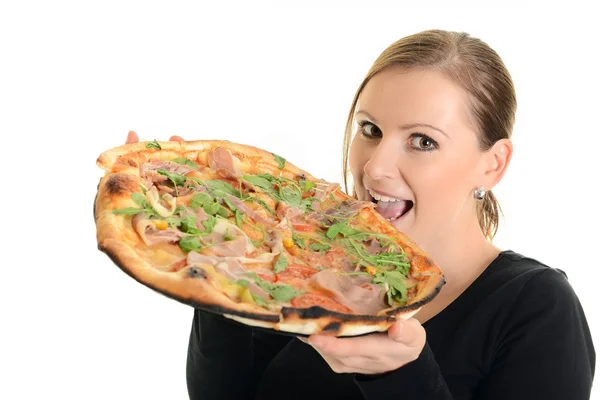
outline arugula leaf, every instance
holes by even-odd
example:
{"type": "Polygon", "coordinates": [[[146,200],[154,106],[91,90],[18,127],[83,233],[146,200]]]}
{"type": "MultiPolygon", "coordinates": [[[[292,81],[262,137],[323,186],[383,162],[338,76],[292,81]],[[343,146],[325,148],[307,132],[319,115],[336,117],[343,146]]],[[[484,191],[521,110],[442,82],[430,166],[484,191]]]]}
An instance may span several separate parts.
{"type": "Polygon", "coordinates": [[[241,228],[243,221],[243,217],[239,210],[236,210],[235,213],[235,222],[238,227],[241,228]]]}
{"type": "Polygon", "coordinates": [[[146,148],[155,149],[156,149],[160,150],[161,148],[160,144],[155,140],[151,141],[146,144],[146,148]]]}
{"type": "Polygon", "coordinates": [[[206,204],[210,204],[215,202],[215,198],[214,200],[208,193],[200,192],[201,193],[196,193],[190,201],[189,206],[195,210],[201,207],[206,204]]]}
{"type": "Polygon", "coordinates": [[[326,235],[329,239],[333,239],[339,234],[345,237],[347,237],[354,234],[361,233],[361,232],[347,225],[347,222],[339,222],[330,226],[327,231],[326,235]]]}
{"type": "Polygon", "coordinates": [[[319,251],[320,252],[328,250],[332,247],[331,246],[327,244],[322,243],[324,244],[314,242],[310,244],[310,248],[315,251],[319,251]]]}
{"type": "Polygon", "coordinates": [[[135,192],[133,193],[132,194],[132,199],[135,203],[144,208],[149,207],[149,205],[145,196],[139,193],[135,192]]]}
{"type": "Polygon", "coordinates": [[[386,271],[378,272],[372,282],[376,284],[381,284],[384,288],[386,283],[390,286],[387,293],[388,303],[392,307],[394,300],[400,302],[406,301],[407,297],[407,288],[405,282],[405,278],[400,271],[396,270],[386,271]]]}
{"type": "Polygon", "coordinates": [[[195,169],[199,169],[199,166],[191,160],[187,158],[183,157],[178,157],[173,160],[173,162],[175,162],[179,164],[184,165],[191,167],[195,169]]]}
{"type": "Polygon", "coordinates": [[[286,163],[286,159],[274,153],[272,153],[275,159],[278,164],[279,169],[283,169],[286,163]]]}
{"type": "Polygon", "coordinates": [[[283,253],[281,253],[276,262],[274,266],[274,272],[278,273],[283,271],[287,268],[288,264],[288,261],[286,257],[283,253]]]}
{"type": "Polygon", "coordinates": [[[239,190],[235,189],[232,185],[227,182],[217,179],[213,180],[202,181],[202,184],[208,188],[213,194],[219,197],[225,197],[225,194],[230,194],[236,197],[240,198],[241,194],[239,190]]]}
{"type": "Polygon", "coordinates": [[[253,299],[256,304],[263,307],[268,307],[268,303],[261,297],[257,295],[256,295],[252,292],[250,292],[253,299]]]}
{"type": "Polygon", "coordinates": [[[179,246],[183,251],[187,252],[194,251],[198,251],[202,248],[202,244],[197,236],[185,236],[181,238],[179,242],[179,246]]]}
{"type": "Polygon", "coordinates": [[[295,244],[302,249],[304,249],[306,248],[305,241],[304,239],[299,237],[294,233],[292,233],[292,239],[294,243],[295,244]]]}
{"type": "Polygon", "coordinates": [[[217,214],[221,208],[222,207],[219,203],[215,202],[213,203],[204,204],[202,207],[206,213],[213,216],[217,214]]]}
{"type": "Polygon", "coordinates": [[[133,192],[131,196],[132,200],[142,208],[128,207],[121,209],[117,209],[113,210],[113,214],[129,215],[133,215],[141,212],[145,212],[149,216],[161,217],[158,214],[148,202],[145,196],[137,192],[133,192]]]}
{"type": "Polygon", "coordinates": [[[254,278],[256,284],[261,288],[271,295],[277,302],[286,302],[305,292],[298,290],[291,286],[286,284],[274,284],[269,282],[262,279],[254,272],[250,272],[246,275],[248,275],[254,278]]]}
{"type": "Polygon", "coordinates": [[[115,214],[128,215],[134,215],[144,211],[144,209],[136,208],[132,207],[128,207],[126,208],[113,210],[114,215],[115,214]]]}
{"type": "Polygon", "coordinates": [[[228,206],[231,211],[237,211],[237,207],[233,205],[233,204],[227,197],[223,198],[223,202],[228,206]]]}
{"type": "Polygon", "coordinates": [[[181,230],[186,233],[196,235],[201,233],[201,232],[197,227],[196,222],[197,224],[197,218],[195,214],[187,214],[187,215],[181,218],[180,220],[181,226],[181,230]]]}
{"type": "Polygon", "coordinates": [[[212,231],[213,231],[217,221],[216,217],[213,216],[209,214],[207,220],[203,221],[203,225],[205,229],[204,233],[207,234],[212,233],[212,231]]]}
{"type": "Polygon", "coordinates": [[[300,181],[303,191],[306,192],[310,191],[310,190],[316,186],[314,182],[307,180],[300,181]]]}
{"type": "Polygon", "coordinates": [[[184,185],[186,181],[186,177],[182,175],[168,172],[164,169],[157,169],[156,171],[160,174],[166,176],[174,185],[175,186],[182,186],[184,185]]]}
{"type": "Polygon", "coordinates": [[[247,181],[253,185],[258,187],[268,192],[273,190],[273,185],[271,181],[264,176],[264,174],[260,174],[262,175],[244,175],[242,178],[247,181]]]}

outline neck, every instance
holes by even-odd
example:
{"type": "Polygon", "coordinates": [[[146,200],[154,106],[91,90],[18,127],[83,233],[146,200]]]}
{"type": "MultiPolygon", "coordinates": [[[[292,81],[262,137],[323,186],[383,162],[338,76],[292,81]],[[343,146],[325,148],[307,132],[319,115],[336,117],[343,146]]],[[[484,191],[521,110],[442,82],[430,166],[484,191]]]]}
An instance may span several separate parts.
{"type": "Polygon", "coordinates": [[[428,253],[433,260],[439,265],[443,272],[447,282],[443,290],[447,292],[461,292],[475,280],[498,255],[500,250],[489,241],[481,231],[477,217],[476,216],[459,230],[455,230],[452,234],[443,235],[431,248],[428,253]]]}

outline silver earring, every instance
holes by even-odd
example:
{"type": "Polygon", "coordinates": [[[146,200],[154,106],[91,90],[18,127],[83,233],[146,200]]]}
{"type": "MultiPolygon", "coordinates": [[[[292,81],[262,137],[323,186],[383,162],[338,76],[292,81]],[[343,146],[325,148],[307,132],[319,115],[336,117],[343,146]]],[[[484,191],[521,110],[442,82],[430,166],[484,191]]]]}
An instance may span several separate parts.
{"type": "Polygon", "coordinates": [[[474,197],[478,200],[483,200],[485,196],[486,192],[486,191],[483,186],[479,186],[474,192],[474,197]]]}

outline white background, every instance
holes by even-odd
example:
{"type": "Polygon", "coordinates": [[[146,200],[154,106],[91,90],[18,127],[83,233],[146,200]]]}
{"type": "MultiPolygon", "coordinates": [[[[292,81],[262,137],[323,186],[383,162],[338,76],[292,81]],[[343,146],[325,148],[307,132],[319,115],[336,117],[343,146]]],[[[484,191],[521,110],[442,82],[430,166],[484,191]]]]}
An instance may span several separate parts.
{"type": "Polygon", "coordinates": [[[443,8],[384,7],[382,3],[341,2],[313,8],[286,8],[252,2],[253,6],[224,3],[218,9],[190,3],[106,2],[4,2],[0,8],[0,130],[2,142],[2,253],[0,355],[1,372],[0,399],[186,399],[185,362],[192,309],[159,295],[131,280],[97,250],[92,205],[100,172],[94,163],[100,152],[124,142],[128,130],[136,130],[142,138],[164,140],[175,133],[189,139],[222,138],[257,145],[276,152],[318,176],[340,182],[343,126],[355,91],[377,54],[399,37],[429,28],[461,30],[483,39],[499,52],[514,77],[519,106],[514,136],[515,154],[507,175],[495,191],[506,213],[496,243],[566,271],[584,306],[597,345],[600,341],[600,313],[597,308],[599,227],[597,188],[599,171],[598,31],[591,26],[597,22],[591,9],[571,1],[563,6],[534,6],[506,9],[476,8],[475,3],[443,8]]]}

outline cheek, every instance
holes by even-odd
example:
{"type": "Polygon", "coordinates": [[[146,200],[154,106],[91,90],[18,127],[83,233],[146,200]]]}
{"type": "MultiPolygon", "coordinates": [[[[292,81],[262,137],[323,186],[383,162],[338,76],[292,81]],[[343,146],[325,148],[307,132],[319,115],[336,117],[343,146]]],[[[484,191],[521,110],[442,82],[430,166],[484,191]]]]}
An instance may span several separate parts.
{"type": "Polygon", "coordinates": [[[433,210],[439,210],[451,208],[456,208],[458,202],[464,202],[466,196],[473,185],[473,179],[472,175],[475,169],[476,165],[472,157],[467,156],[435,160],[426,165],[422,165],[418,168],[419,174],[418,181],[414,181],[412,186],[418,201],[422,204],[430,204],[434,203],[435,207],[433,210]]]}

